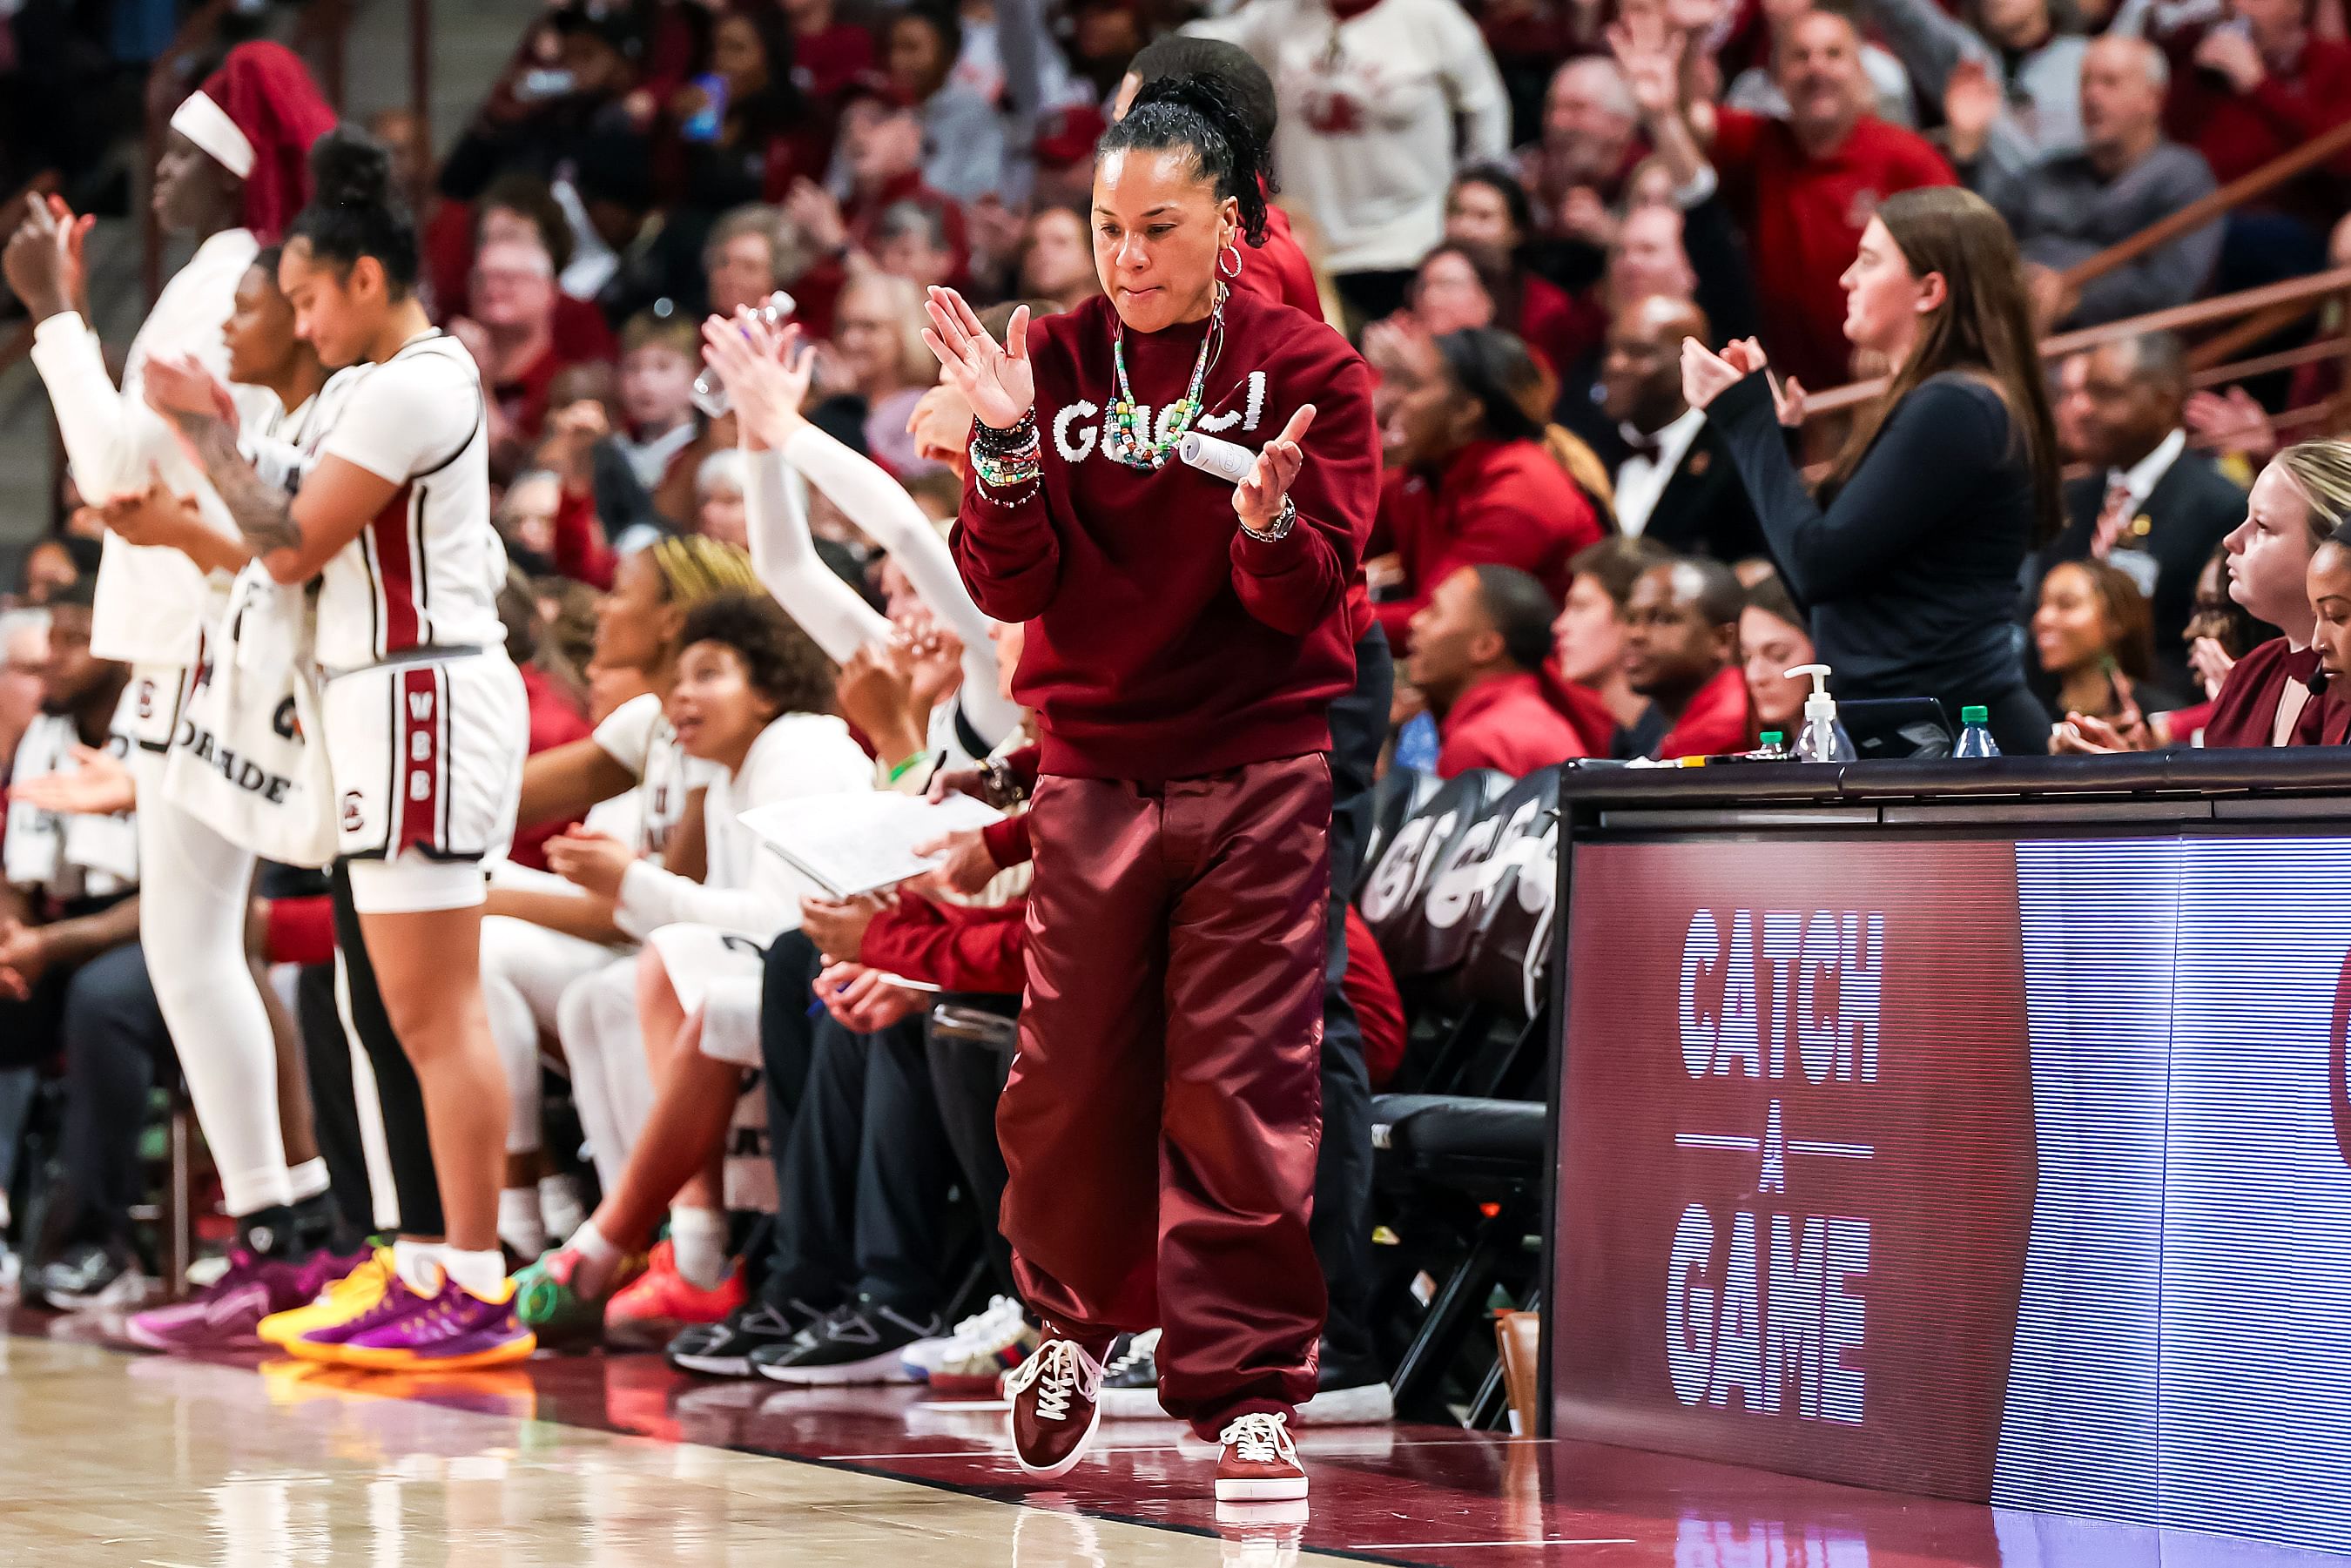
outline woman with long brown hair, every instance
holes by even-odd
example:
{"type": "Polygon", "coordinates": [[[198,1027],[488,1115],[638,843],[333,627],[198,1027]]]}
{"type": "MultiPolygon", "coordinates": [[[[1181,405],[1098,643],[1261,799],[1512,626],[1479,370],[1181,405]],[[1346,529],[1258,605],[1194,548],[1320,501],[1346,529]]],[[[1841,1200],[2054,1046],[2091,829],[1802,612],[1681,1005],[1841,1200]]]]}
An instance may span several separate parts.
{"type": "Polygon", "coordinates": [[[1782,572],[1811,612],[1818,656],[1833,666],[1834,690],[1844,698],[1934,695],[1950,711],[1980,703],[2002,749],[2036,754],[2048,747],[2048,716],[2029,688],[2012,624],[2017,579],[2027,552],[2055,535],[2060,518],[2057,448],[2016,246],[2002,219],[1982,200],[1962,190],[1935,187],[1889,197],[1867,227],[1844,277],[1847,340],[1884,356],[1894,371],[1886,394],[1865,409],[1817,496],[1808,491],[1788,455],[1779,421],[1795,414],[1799,397],[1770,381],[1761,350],[1750,340],[1717,354],[1691,339],[1683,347],[1685,391],[1728,442],[1782,572]]]}

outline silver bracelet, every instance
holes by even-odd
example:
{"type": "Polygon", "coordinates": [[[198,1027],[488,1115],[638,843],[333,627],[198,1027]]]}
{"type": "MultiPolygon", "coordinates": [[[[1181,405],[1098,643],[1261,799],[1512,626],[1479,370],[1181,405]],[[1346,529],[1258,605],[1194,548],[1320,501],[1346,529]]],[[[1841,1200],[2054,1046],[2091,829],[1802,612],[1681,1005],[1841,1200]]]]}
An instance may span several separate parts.
{"type": "Polygon", "coordinates": [[[1260,532],[1245,522],[1240,523],[1241,531],[1252,539],[1268,543],[1274,542],[1287,537],[1295,526],[1297,516],[1294,501],[1286,495],[1281,510],[1270,528],[1260,532]]]}

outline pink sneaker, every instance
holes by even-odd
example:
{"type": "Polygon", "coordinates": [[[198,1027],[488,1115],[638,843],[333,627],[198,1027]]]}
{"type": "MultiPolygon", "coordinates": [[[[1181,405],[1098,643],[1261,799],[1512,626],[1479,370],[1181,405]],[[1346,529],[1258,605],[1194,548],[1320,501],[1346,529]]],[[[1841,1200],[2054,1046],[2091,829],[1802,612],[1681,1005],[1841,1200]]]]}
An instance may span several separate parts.
{"type": "Polygon", "coordinates": [[[717,1288],[706,1291],[689,1282],[677,1271],[672,1244],[665,1239],[653,1247],[646,1271],[612,1297],[603,1314],[607,1342],[628,1344],[662,1344],[683,1326],[720,1323],[747,1299],[742,1265],[738,1259],[717,1288]]]}
{"type": "Polygon", "coordinates": [[[315,1261],[301,1264],[266,1259],[238,1249],[231,1253],[228,1269],[215,1282],[185,1301],[135,1314],[123,1325],[128,1337],[140,1345],[162,1352],[252,1347],[261,1343],[256,1329],[263,1318],[305,1305],[318,1294],[322,1276],[315,1261]]]}

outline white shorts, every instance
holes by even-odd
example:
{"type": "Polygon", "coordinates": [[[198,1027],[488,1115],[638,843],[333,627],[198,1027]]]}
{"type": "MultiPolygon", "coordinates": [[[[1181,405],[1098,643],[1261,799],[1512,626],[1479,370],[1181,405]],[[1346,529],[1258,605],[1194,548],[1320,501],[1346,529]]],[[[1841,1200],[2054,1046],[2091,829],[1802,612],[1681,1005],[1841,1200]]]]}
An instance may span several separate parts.
{"type": "Polygon", "coordinates": [[[482,860],[503,855],[511,843],[528,732],[528,701],[521,678],[501,648],[448,657],[377,665],[328,678],[322,690],[321,720],[339,810],[339,854],[349,863],[355,904],[364,913],[399,913],[466,907],[485,901],[482,860]]]}

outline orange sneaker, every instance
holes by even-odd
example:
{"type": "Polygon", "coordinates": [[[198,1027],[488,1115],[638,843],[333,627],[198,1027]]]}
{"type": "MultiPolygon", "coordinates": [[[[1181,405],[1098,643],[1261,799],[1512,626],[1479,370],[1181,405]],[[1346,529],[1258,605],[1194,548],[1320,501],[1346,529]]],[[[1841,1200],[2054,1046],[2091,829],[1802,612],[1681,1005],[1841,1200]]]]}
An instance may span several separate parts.
{"type": "Polygon", "coordinates": [[[692,1284],[677,1272],[672,1243],[664,1239],[653,1249],[645,1273],[612,1297],[605,1312],[604,1326],[608,1343],[663,1344],[681,1327],[718,1322],[745,1302],[747,1291],[739,1259],[718,1287],[708,1291],[692,1284]]]}

